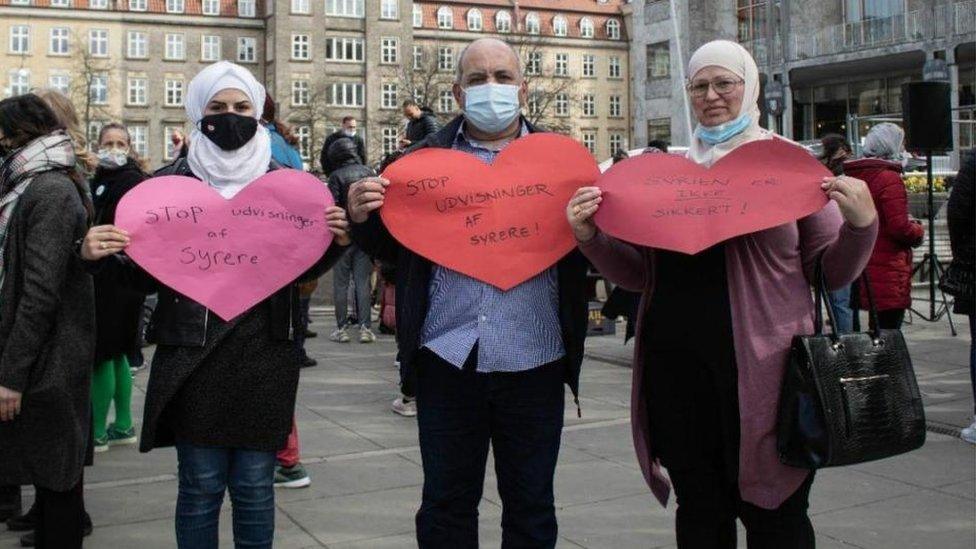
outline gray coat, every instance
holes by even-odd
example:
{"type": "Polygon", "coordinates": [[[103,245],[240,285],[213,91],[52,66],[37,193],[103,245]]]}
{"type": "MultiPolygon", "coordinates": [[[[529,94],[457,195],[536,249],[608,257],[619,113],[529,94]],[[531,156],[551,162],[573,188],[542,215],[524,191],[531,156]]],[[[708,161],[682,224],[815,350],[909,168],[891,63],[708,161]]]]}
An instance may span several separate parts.
{"type": "Polygon", "coordinates": [[[21,414],[12,422],[0,422],[0,485],[34,484],[56,491],[67,491],[79,481],[85,458],[90,426],[90,388],[94,347],[94,301],[91,277],[85,272],[74,243],[86,233],[86,213],[76,188],[68,176],[60,172],[47,172],[36,177],[19,200],[11,217],[4,254],[5,275],[0,294],[0,385],[23,393],[21,414]]]}

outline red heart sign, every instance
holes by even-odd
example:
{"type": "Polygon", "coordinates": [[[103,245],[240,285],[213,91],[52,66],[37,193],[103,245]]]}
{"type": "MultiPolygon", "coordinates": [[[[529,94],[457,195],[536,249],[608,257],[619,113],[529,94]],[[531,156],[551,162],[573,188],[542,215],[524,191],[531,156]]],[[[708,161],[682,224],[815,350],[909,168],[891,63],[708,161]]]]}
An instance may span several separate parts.
{"type": "Polygon", "coordinates": [[[781,139],[773,139],[744,144],[714,163],[711,168],[704,168],[683,157],[667,154],[645,154],[614,164],[595,184],[603,190],[603,200],[594,218],[598,228],[610,235],[639,245],[695,254],[727,239],[777,226],[815,213],[825,206],[828,200],[821,188],[822,178],[832,174],[804,149],[781,139]]]}
{"type": "Polygon", "coordinates": [[[569,137],[538,132],[510,143],[489,166],[474,155],[452,150],[428,148],[410,154],[390,165],[382,175],[390,181],[381,215],[388,230],[403,245],[433,262],[505,290],[526,281],[554,264],[575,246],[575,240],[565,217],[565,207],[578,187],[592,184],[599,175],[598,167],[588,150],[569,137]]]}
{"type": "Polygon", "coordinates": [[[131,244],[125,251],[134,261],[163,284],[203,305],[225,320],[233,319],[297,278],[320,258],[331,242],[332,235],[325,222],[325,209],[333,204],[332,196],[321,182],[311,174],[286,169],[271,172],[252,182],[231,199],[226,199],[202,181],[182,176],[166,176],[149,179],[128,192],[119,203],[115,223],[131,233],[131,244]]]}

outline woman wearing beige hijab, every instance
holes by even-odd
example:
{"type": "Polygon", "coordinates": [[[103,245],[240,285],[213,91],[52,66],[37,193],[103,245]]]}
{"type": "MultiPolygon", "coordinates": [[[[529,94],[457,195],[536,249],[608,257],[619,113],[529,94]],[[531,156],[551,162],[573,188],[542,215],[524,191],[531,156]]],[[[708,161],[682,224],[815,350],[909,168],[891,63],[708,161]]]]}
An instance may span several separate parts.
{"type": "MultiPolygon", "coordinates": [[[[822,189],[832,201],[819,212],[791,223],[726,240],[694,256],[628,244],[599,232],[591,220],[602,199],[599,187],[582,187],[568,204],[567,215],[582,251],[609,280],[642,294],[636,339],[632,396],[632,427],[638,459],[647,482],[662,504],[666,503],[672,482],[677,496],[677,540],[679,548],[736,548],[736,518],[744,523],[750,548],[813,548],[815,539],[807,511],[812,472],[782,465],[777,457],[775,430],[779,391],[793,335],[813,332],[813,305],[810,289],[811,275],[820,256],[831,289],[849,285],[866,265],[877,231],[877,215],[864,182],[846,177],[825,178],[822,189]],[[659,469],[668,469],[670,484],[659,469]]],[[[759,74],[754,60],[742,46],[725,40],[704,44],[689,60],[687,89],[698,123],[687,157],[700,165],[709,166],[744,143],[778,138],[759,126],[759,74]]]]}

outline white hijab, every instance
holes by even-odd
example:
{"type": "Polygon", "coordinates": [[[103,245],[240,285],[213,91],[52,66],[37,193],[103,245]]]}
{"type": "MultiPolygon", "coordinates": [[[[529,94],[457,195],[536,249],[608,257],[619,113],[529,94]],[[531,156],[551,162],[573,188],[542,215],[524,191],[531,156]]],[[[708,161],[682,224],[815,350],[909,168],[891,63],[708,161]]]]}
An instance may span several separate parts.
{"type": "Polygon", "coordinates": [[[215,95],[225,89],[236,89],[246,93],[254,107],[254,118],[260,119],[265,101],[266,91],[249,70],[231,62],[220,61],[205,68],[194,77],[189,84],[186,95],[185,110],[194,127],[191,134],[187,160],[193,173],[218,191],[224,198],[231,198],[253,181],[267,172],[271,158],[270,137],[266,128],[260,123],[253,138],[239,149],[228,151],[223,150],[203,134],[198,128],[206,106],[215,95]]]}
{"type": "Polygon", "coordinates": [[[747,109],[751,120],[750,124],[746,129],[722,143],[711,145],[693,135],[686,157],[701,165],[710,166],[719,159],[746,142],[772,138],[772,132],[763,129],[759,126],[760,112],[758,104],[760,88],[758,68],[751,54],[743,47],[737,43],[725,40],[714,40],[703,45],[690,57],[687,73],[692,81],[699,71],[708,66],[717,66],[732,72],[744,80],[744,92],[742,106],[736,118],[742,114],[741,109],[747,109]]]}
{"type": "Polygon", "coordinates": [[[904,150],[904,131],[898,126],[892,123],[884,122],[872,127],[866,136],[862,150],[865,157],[878,158],[897,162],[901,162],[904,150]]]}

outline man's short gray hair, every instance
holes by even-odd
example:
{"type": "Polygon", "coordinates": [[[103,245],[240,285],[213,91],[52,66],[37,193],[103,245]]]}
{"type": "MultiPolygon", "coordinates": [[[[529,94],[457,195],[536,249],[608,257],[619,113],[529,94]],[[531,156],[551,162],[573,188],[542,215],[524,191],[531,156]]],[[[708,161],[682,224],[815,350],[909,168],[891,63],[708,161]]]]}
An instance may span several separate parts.
{"type": "Polygon", "coordinates": [[[462,82],[463,76],[463,60],[470,47],[481,41],[493,41],[501,43],[507,46],[516,60],[516,67],[517,73],[521,78],[522,74],[522,64],[521,59],[516,49],[509,42],[494,38],[480,38],[465,46],[462,50],[457,60],[455,82],[459,84],[462,82]]]}

